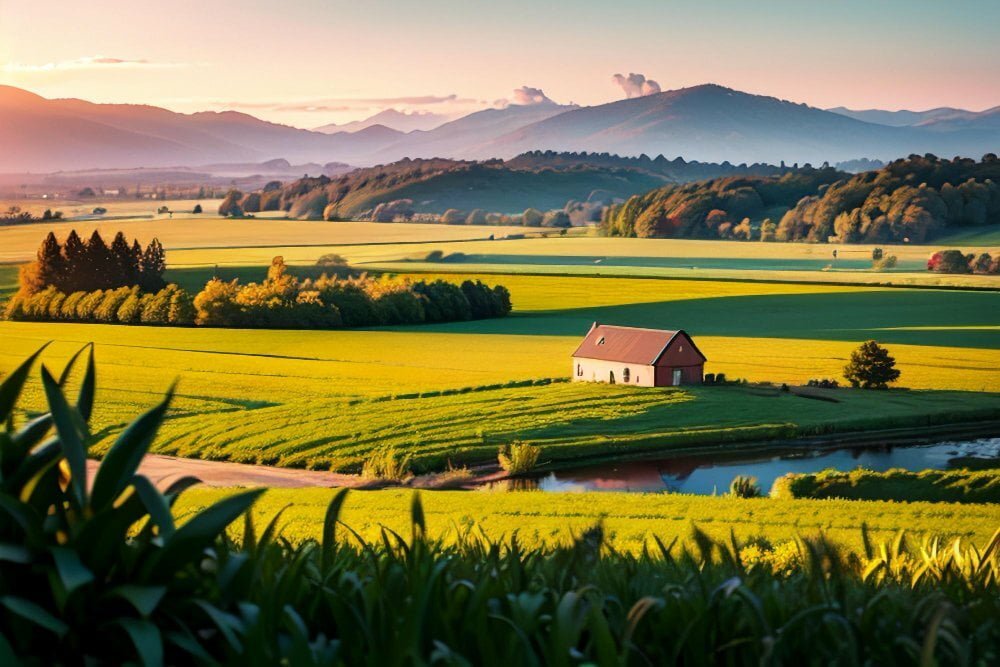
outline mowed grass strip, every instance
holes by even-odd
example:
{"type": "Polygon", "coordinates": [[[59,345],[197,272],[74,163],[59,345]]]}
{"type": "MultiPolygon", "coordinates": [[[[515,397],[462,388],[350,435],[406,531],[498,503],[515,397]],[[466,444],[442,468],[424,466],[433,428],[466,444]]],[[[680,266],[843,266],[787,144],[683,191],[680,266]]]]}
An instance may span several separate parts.
{"type": "Polygon", "coordinates": [[[740,386],[679,389],[650,389],[582,383],[565,383],[542,386],[510,387],[421,397],[410,395],[395,399],[299,403],[254,409],[239,415],[191,414],[171,418],[163,426],[153,451],[172,455],[358,473],[367,457],[387,446],[411,455],[415,472],[443,470],[447,464],[494,463],[498,447],[518,440],[542,446],[543,461],[554,462],[590,456],[627,456],[697,447],[717,448],[733,443],[876,428],[894,428],[1000,417],[1000,396],[954,392],[887,392],[874,398],[870,392],[843,390],[827,393],[840,402],[819,401],[776,390],[772,393],[740,386]]]}
{"type": "MultiPolygon", "coordinates": [[[[661,494],[452,491],[425,491],[420,494],[430,536],[450,541],[461,531],[484,532],[493,540],[515,534],[524,546],[565,544],[597,522],[602,522],[612,548],[637,553],[646,545],[656,552],[654,535],[668,544],[674,538],[691,547],[690,537],[692,523],[714,538],[728,541],[731,532],[741,541],[762,537],[774,544],[820,533],[857,553],[862,553],[861,526],[866,525],[875,541],[888,541],[905,529],[911,547],[917,547],[923,535],[960,537],[982,546],[1000,525],[1000,516],[994,506],[941,503],[901,503],[870,501],[743,499],[724,497],[661,494]]],[[[281,534],[294,543],[320,538],[325,510],[335,489],[269,489],[252,509],[257,526],[265,525],[282,508],[281,534]]],[[[382,526],[409,535],[412,489],[389,489],[378,491],[350,491],[340,518],[366,540],[378,541],[382,526]]],[[[181,496],[175,510],[182,519],[235,491],[195,487],[181,496]]]]}

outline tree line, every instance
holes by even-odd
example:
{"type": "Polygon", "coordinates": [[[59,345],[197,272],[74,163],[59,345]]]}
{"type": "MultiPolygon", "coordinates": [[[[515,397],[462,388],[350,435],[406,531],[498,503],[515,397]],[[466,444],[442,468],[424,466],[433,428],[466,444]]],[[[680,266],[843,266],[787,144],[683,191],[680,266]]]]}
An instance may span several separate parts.
{"type": "Polygon", "coordinates": [[[923,242],[948,228],[996,223],[1000,218],[1000,160],[990,152],[978,162],[969,158],[942,159],[930,154],[897,160],[879,169],[850,176],[829,167],[815,169],[808,167],[779,177],[723,178],[688,184],[665,186],[607,208],[600,226],[607,236],[733,238],[744,240],[826,242],[832,240],[846,243],[923,242]]]}
{"type": "Polygon", "coordinates": [[[161,243],[155,238],[143,248],[136,238],[130,244],[123,232],[119,231],[109,246],[96,229],[85,243],[74,229],[69,234],[64,243],[60,244],[54,233],[50,232],[38,249],[35,261],[22,267],[19,273],[20,293],[30,296],[51,286],[63,293],[86,292],[136,286],[143,292],[155,292],[164,289],[165,254],[161,243]]]}
{"type": "Polygon", "coordinates": [[[971,253],[966,254],[956,248],[934,252],[927,262],[927,270],[939,273],[960,274],[975,274],[996,275],[1000,274],[1000,252],[992,256],[988,253],[984,252],[978,255],[971,253]]]}
{"type": "Polygon", "coordinates": [[[216,278],[209,281],[201,292],[194,296],[175,284],[165,285],[162,279],[163,251],[158,242],[153,242],[141,256],[150,255],[158,283],[142,282],[144,261],[138,261],[139,272],[122,271],[117,255],[109,251],[104,256],[107,264],[97,287],[91,264],[66,260],[75,257],[75,232],[61,248],[52,233],[43,243],[36,261],[21,273],[29,279],[6,305],[5,316],[11,320],[57,321],[262,328],[331,328],[444,322],[503,317],[512,310],[508,289],[468,280],[459,285],[442,280],[426,281],[383,276],[324,274],[316,279],[301,280],[289,273],[282,257],[274,258],[264,281],[242,285],[236,280],[227,282],[216,278]]]}
{"type": "Polygon", "coordinates": [[[389,277],[323,275],[316,279],[301,280],[289,273],[283,257],[274,257],[265,281],[241,285],[238,280],[226,281],[215,278],[194,298],[195,324],[206,326],[264,328],[328,328],[447,322],[507,316],[512,307],[509,292],[504,286],[490,286],[478,281],[465,280],[460,286],[443,280],[421,281],[389,277]]]}

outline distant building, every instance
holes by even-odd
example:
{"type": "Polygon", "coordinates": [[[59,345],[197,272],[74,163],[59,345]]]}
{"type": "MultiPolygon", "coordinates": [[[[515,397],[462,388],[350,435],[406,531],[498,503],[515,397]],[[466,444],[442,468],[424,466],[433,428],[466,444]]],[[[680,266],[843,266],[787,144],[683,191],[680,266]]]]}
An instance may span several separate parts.
{"type": "Polygon", "coordinates": [[[681,330],[676,331],[604,325],[595,322],[573,355],[573,381],[579,381],[629,384],[639,386],[675,386],[685,384],[700,384],[703,378],[705,358],[688,334],[681,330]]]}

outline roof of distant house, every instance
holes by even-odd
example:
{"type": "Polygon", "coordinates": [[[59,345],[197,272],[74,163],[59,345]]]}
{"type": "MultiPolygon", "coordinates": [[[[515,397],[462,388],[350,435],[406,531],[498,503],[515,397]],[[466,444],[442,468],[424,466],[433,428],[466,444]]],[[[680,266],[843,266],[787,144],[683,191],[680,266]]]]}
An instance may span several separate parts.
{"type": "MultiPolygon", "coordinates": [[[[691,340],[683,330],[667,330],[607,325],[595,323],[572,356],[577,357],[645,365],[654,365],[670,344],[679,334],[691,340]]],[[[693,347],[704,360],[705,357],[691,341],[693,347]]]]}

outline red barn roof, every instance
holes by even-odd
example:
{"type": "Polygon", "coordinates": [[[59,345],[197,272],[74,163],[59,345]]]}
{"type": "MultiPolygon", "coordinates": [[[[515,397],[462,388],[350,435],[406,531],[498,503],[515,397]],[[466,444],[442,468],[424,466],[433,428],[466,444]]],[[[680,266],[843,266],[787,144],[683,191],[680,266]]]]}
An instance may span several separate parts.
{"type": "Polygon", "coordinates": [[[680,335],[689,340],[692,346],[704,360],[704,356],[686,333],[682,330],[666,330],[606,325],[601,325],[595,322],[582,342],[572,356],[578,357],[644,365],[653,365],[660,358],[672,341],[680,335]]]}

